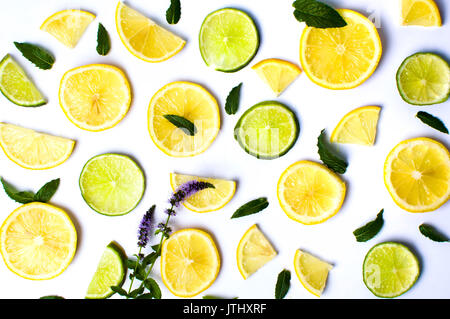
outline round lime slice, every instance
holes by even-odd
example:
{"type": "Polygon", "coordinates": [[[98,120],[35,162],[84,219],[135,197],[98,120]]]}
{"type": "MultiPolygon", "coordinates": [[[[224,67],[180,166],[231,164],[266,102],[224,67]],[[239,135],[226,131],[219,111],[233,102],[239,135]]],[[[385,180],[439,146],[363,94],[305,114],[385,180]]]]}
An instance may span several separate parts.
{"type": "Polygon", "coordinates": [[[444,59],[437,55],[432,53],[417,53],[404,60],[397,72],[397,85],[401,96],[407,103],[415,105],[430,105],[445,102],[448,98],[450,94],[450,68],[448,64],[444,59]]]}
{"type": "Polygon", "coordinates": [[[85,164],[80,175],[79,184],[82,196],[88,205],[93,209],[99,213],[110,216],[125,215],[135,208],[142,198],[145,187],[145,181],[143,172],[136,163],[127,156],[116,154],[104,154],[93,157],[85,164]]]}
{"type": "Polygon", "coordinates": [[[47,103],[40,92],[26,74],[20,65],[8,54],[0,62],[0,90],[5,97],[12,102],[17,105],[29,107],[36,107],[47,103]]]}
{"type": "Polygon", "coordinates": [[[115,243],[111,242],[104,251],[99,262],[95,273],[88,287],[86,295],[86,299],[104,299],[109,297],[115,292],[109,287],[114,286],[122,286],[125,279],[126,269],[125,263],[126,257],[121,248],[115,243]]]}
{"type": "Polygon", "coordinates": [[[235,72],[247,65],[257,52],[259,45],[259,37],[257,28],[252,18],[243,11],[231,8],[225,8],[210,13],[204,20],[200,30],[199,38],[200,52],[206,64],[216,70],[226,72],[235,72]]]}
{"type": "Polygon", "coordinates": [[[363,265],[363,276],[364,282],[368,289],[375,295],[379,297],[389,298],[393,298],[403,294],[413,286],[419,275],[420,271],[418,259],[408,248],[401,244],[392,242],[386,242],[377,245],[370,249],[365,258],[363,265]]]}
{"type": "Polygon", "coordinates": [[[286,106],[276,101],[266,101],[255,105],[246,111],[239,120],[235,128],[234,133],[236,139],[246,152],[258,158],[265,159],[272,159],[277,158],[287,153],[295,143],[298,137],[299,131],[299,127],[297,118],[293,112],[286,106]]]}

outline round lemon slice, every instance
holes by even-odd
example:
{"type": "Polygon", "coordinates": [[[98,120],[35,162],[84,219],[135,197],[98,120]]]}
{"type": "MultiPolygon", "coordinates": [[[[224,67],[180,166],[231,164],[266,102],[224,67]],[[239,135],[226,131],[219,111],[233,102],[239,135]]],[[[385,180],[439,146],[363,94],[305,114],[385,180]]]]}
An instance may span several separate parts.
{"type": "Polygon", "coordinates": [[[334,267],[318,258],[300,250],[297,250],[294,257],[294,268],[298,278],[303,286],[311,293],[319,297],[320,297],[325,287],[329,271],[334,267]]]}
{"type": "Polygon", "coordinates": [[[438,27],[442,25],[441,17],[438,6],[436,4],[433,0],[401,0],[401,24],[404,26],[413,26],[411,25],[429,27],[438,26],[438,27]]]}

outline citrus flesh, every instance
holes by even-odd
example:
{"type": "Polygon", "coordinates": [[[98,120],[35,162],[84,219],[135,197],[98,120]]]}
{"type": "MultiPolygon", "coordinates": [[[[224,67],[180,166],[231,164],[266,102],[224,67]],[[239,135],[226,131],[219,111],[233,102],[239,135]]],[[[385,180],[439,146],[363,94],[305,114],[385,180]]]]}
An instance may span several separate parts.
{"type": "Polygon", "coordinates": [[[442,25],[439,9],[436,4],[433,0],[401,0],[401,24],[405,26],[412,26],[410,25],[429,27],[442,25]]]}
{"type": "Polygon", "coordinates": [[[308,291],[317,296],[320,297],[325,287],[329,271],[334,267],[328,263],[323,261],[316,257],[300,250],[297,250],[294,257],[294,268],[298,278],[302,284],[308,291]]]}

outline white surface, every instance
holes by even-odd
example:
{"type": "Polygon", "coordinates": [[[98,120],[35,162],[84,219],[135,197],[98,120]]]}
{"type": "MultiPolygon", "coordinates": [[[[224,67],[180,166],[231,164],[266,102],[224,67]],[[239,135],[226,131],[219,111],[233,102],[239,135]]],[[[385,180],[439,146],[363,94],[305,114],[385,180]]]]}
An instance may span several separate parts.
{"type": "MultiPolygon", "coordinates": [[[[0,298],[37,298],[44,295],[57,294],[69,298],[83,298],[102,251],[112,239],[123,245],[129,255],[136,253],[137,227],[144,212],[153,204],[157,204],[156,224],[165,217],[163,212],[170,194],[169,173],[174,172],[231,179],[238,181],[237,191],[232,201],[220,211],[200,215],[182,208],[170,224],[175,229],[197,227],[208,231],[216,240],[222,259],[222,266],[217,280],[204,294],[246,298],[273,298],[277,275],[284,267],[292,272],[291,287],[286,298],[315,298],[302,287],[293,270],[293,257],[296,249],[304,249],[334,264],[323,298],[374,298],[362,281],[362,263],[367,250],[377,243],[390,240],[405,242],[416,251],[421,261],[422,273],[415,287],[401,298],[450,298],[448,269],[450,261],[450,245],[431,242],[417,231],[420,224],[427,221],[450,235],[450,203],[433,212],[425,214],[413,214],[403,211],[394,204],[383,183],[383,164],[386,156],[393,146],[404,139],[421,136],[434,137],[449,146],[449,137],[422,124],[415,117],[417,110],[425,110],[439,117],[450,126],[449,103],[420,108],[408,105],[399,97],[395,82],[395,72],[404,58],[418,51],[434,51],[449,57],[450,7],[447,1],[438,0],[445,25],[441,28],[399,27],[396,0],[372,1],[368,0],[326,1],[337,7],[346,7],[381,18],[380,32],[384,51],[379,67],[371,78],[358,88],[344,91],[331,91],[316,86],[303,74],[277,99],[294,108],[302,125],[300,135],[295,147],[284,157],[271,161],[258,160],[246,154],[233,139],[232,130],[240,115],[249,107],[258,102],[275,98],[249,67],[231,75],[208,69],[201,59],[198,48],[198,32],[204,17],[213,10],[228,6],[245,9],[255,18],[261,37],[261,46],[250,66],[265,58],[277,57],[298,63],[299,38],[303,27],[292,15],[291,0],[214,1],[182,0],[182,15],[179,24],[168,27],[187,40],[187,46],[179,54],[165,62],[157,64],[146,63],[132,56],[121,43],[115,28],[114,15],[117,2],[109,0],[55,0],[37,1],[14,0],[3,4],[0,13],[0,56],[11,53],[28,72],[48,98],[49,104],[38,108],[24,108],[14,105],[0,95],[0,120],[77,140],[75,151],[66,163],[53,169],[44,171],[29,171],[15,165],[0,151],[0,175],[20,189],[37,189],[50,179],[61,177],[61,185],[51,202],[67,210],[75,222],[79,238],[78,250],[72,263],[62,275],[49,281],[33,282],[14,275],[0,261],[0,281],[3,288],[0,298]],[[376,144],[373,148],[345,146],[340,147],[350,163],[348,171],[343,177],[348,187],[348,193],[341,211],[329,221],[317,226],[304,226],[288,219],[279,206],[276,195],[276,185],[281,172],[295,161],[306,159],[318,161],[316,140],[323,127],[330,133],[342,116],[352,109],[365,105],[381,105],[382,109],[376,144]],[[222,127],[216,140],[204,154],[191,158],[171,158],[162,153],[152,142],[147,131],[147,109],[150,98],[160,87],[174,80],[186,80],[203,84],[218,99],[222,113],[222,127]],[[72,68],[91,63],[109,63],[122,68],[128,76],[133,92],[132,106],[123,121],[112,129],[99,133],[92,133],[78,129],[65,117],[58,103],[59,82],[64,72],[72,68]],[[127,216],[112,218],[97,214],[84,203],[78,187],[78,176],[85,162],[92,156],[107,152],[117,152],[132,155],[143,168],[147,179],[147,189],[139,206],[127,216]],[[258,224],[280,254],[247,280],[243,280],[237,269],[235,253],[240,236],[254,223],[258,224]],[[94,12],[97,16],[75,49],[68,49],[38,28],[44,19],[59,9],[79,8],[94,12]],[[23,58],[13,45],[13,41],[38,43],[51,50],[57,59],[54,68],[48,71],[39,70],[23,58]],[[379,235],[367,243],[356,243],[352,231],[375,217],[381,208],[385,209],[385,225],[379,235]],[[270,207],[259,214],[231,221],[231,214],[243,203],[261,196],[268,196],[270,207]],[[244,81],[239,114],[230,117],[222,110],[229,89],[244,81]],[[95,52],[98,22],[103,23],[111,36],[112,50],[105,58],[95,52]]],[[[165,26],[165,14],[169,1],[128,0],[129,4],[165,26]]],[[[0,191],[1,221],[19,205],[0,191]]],[[[174,297],[161,283],[164,299],[174,297]]],[[[154,276],[160,282],[158,262],[154,276]]]]}

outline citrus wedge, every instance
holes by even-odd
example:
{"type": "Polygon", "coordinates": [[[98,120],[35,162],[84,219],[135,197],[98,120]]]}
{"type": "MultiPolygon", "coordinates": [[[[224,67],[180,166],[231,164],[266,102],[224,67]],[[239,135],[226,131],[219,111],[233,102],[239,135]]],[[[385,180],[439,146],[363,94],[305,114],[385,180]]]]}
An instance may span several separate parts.
{"type": "Polygon", "coordinates": [[[298,278],[303,286],[311,293],[319,297],[320,297],[325,287],[329,271],[334,267],[318,258],[300,250],[297,250],[294,257],[294,268],[298,278]]]}
{"type": "Polygon", "coordinates": [[[450,154],[446,147],[440,143],[429,138],[421,138],[412,139],[406,140],[398,144],[388,155],[384,167],[384,178],[385,184],[391,196],[397,205],[406,210],[412,212],[426,212],[435,210],[447,202],[450,197],[450,154]]]}
{"type": "Polygon", "coordinates": [[[199,213],[209,212],[218,210],[225,206],[233,197],[236,189],[236,182],[227,180],[209,178],[205,178],[194,176],[171,173],[170,176],[170,181],[172,188],[174,191],[181,185],[192,180],[196,180],[210,183],[214,185],[214,188],[208,188],[196,193],[188,198],[186,200],[183,204],[186,208],[199,213]]]}
{"type": "Polygon", "coordinates": [[[19,207],[8,216],[0,229],[0,247],[3,258],[8,268],[13,272],[26,279],[37,280],[44,280],[53,278],[61,274],[69,265],[75,253],[77,244],[77,234],[74,226],[70,218],[63,210],[48,204],[33,202],[19,207]]]}
{"type": "Polygon", "coordinates": [[[349,89],[360,85],[372,75],[378,65],[382,51],[382,45],[377,30],[371,21],[357,12],[346,9],[337,10],[347,23],[347,26],[340,28],[328,28],[324,29],[311,27],[306,27],[303,32],[300,42],[300,59],[302,67],[307,76],[315,83],[323,87],[330,89],[349,89]]]}
{"type": "Polygon", "coordinates": [[[401,0],[401,24],[404,26],[412,26],[410,25],[429,27],[442,25],[441,18],[438,6],[436,4],[433,0],[401,0]]]}
{"type": "Polygon", "coordinates": [[[220,267],[220,257],[218,251],[214,242],[210,235],[203,231],[196,229],[183,229],[172,234],[168,239],[164,241],[161,252],[161,274],[162,280],[166,287],[175,295],[179,297],[192,297],[207,289],[215,280],[218,274],[220,267]]]}

